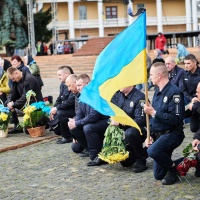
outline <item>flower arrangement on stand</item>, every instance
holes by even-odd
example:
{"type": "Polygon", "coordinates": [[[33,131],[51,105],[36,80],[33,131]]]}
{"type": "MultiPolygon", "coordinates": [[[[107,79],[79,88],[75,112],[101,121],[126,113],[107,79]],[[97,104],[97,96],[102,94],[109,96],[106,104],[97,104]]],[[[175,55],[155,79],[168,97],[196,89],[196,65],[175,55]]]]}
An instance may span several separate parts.
{"type": "Polygon", "coordinates": [[[193,150],[192,144],[191,143],[183,150],[183,154],[184,158],[182,162],[177,166],[177,169],[181,177],[182,176],[186,176],[186,174],[189,170],[192,167],[196,167],[197,165],[196,155],[197,151],[193,150]]]}
{"type": "MultiPolygon", "coordinates": [[[[41,102],[36,102],[29,105],[29,104],[25,106],[25,107],[23,110],[24,114],[23,119],[23,127],[27,130],[31,137],[36,137],[43,136],[45,132],[45,127],[49,119],[50,110],[51,108],[44,103],[46,102],[39,101],[41,102]]],[[[34,92],[30,91],[29,92],[27,95],[28,97],[35,94],[34,92]]]]}
{"type": "Polygon", "coordinates": [[[110,124],[106,130],[105,135],[105,137],[103,143],[103,147],[101,151],[98,156],[101,159],[110,164],[113,164],[122,161],[126,160],[129,156],[129,152],[127,150],[126,152],[124,141],[123,142],[124,131],[117,126],[111,125],[110,124]]]}
{"type": "Polygon", "coordinates": [[[11,115],[11,111],[8,109],[10,108],[4,107],[2,102],[1,102],[2,104],[0,104],[0,137],[7,137],[8,133],[8,126],[11,115]]]}

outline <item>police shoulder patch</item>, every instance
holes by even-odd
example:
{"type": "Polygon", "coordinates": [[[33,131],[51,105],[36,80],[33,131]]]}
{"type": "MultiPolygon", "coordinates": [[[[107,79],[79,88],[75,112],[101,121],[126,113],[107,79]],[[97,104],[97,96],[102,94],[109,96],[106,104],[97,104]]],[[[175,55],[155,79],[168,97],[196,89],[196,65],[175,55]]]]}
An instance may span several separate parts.
{"type": "Polygon", "coordinates": [[[140,100],[140,105],[143,109],[145,102],[145,100],[140,100]]]}
{"type": "Polygon", "coordinates": [[[173,99],[174,103],[178,104],[180,101],[180,95],[173,95],[173,99]]]}

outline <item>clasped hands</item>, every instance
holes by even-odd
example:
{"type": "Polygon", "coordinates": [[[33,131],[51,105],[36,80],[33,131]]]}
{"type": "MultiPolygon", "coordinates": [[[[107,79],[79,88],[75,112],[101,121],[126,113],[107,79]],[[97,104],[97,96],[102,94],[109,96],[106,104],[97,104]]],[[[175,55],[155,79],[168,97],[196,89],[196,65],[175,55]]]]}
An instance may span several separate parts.
{"type": "Polygon", "coordinates": [[[191,110],[192,110],[193,105],[195,102],[199,102],[199,99],[196,97],[195,97],[190,101],[192,102],[188,105],[188,109],[191,110]]]}

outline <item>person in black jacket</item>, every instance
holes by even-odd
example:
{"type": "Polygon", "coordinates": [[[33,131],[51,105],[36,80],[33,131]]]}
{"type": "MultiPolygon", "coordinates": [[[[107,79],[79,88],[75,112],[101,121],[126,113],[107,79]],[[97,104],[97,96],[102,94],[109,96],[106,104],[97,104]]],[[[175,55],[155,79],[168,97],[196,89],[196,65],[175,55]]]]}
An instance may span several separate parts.
{"type": "MultiPolygon", "coordinates": [[[[101,150],[103,143],[104,135],[105,131],[108,126],[108,116],[105,116],[99,113],[91,107],[85,103],[79,102],[78,107],[75,118],[69,120],[68,125],[71,131],[74,138],[75,139],[81,144],[84,149],[84,151],[79,155],[82,157],[90,157],[91,161],[87,163],[87,166],[98,166],[104,164],[105,162],[98,158],[98,154],[101,150]]],[[[81,92],[83,88],[84,87],[89,83],[90,79],[88,75],[84,74],[77,76],[77,80],[76,83],[78,91],[81,92]]]]}
{"type": "MultiPolygon", "coordinates": [[[[80,95],[79,91],[77,90],[76,79],[77,81],[77,76],[74,74],[72,74],[68,76],[65,83],[68,88],[68,90],[72,92],[74,94],[75,98],[75,113],[77,112],[78,108],[79,100],[78,98],[80,95]]],[[[72,141],[71,147],[72,151],[76,153],[80,153],[83,152],[84,148],[74,137],[73,139],[73,143],[72,141]]],[[[73,138],[73,135],[72,136],[73,138]]]]}
{"type": "Polygon", "coordinates": [[[170,56],[165,59],[165,64],[167,68],[169,76],[169,81],[178,87],[182,88],[183,83],[183,79],[184,69],[177,66],[175,60],[175,58],[170,56]]]}
{"type": "MultiPolygon", "coordinates": [[[[200,69],[198,65],[199,64],[197,59],[196,58],[193,54],[188,54],[184,59],[185,69],[183,83],[182,90],[184,94],[184,98],[185,104],[189,104],[196,95],[196,90],[197,86],[200,81],[200,69]]],[[[195,112],[189,111],[191,110],[186,110],[185,114],[185,118],[186,118],[190,117],[190,129],[192,132],[196,132],[198,129],[197,121],[198,117],[195,112]]]]}
{"type": "Polygon", "coordinates": [[[197,156],[197,165],[196,169],[195,174],[196,177],[200,177],[200,151],[199,153],[200,149],[200,81],[197,86],[196,93],[197,97],[194,97],[188,107],[189,107],[190,110],[194,113],[195,113],[196,117],[196,126],[198,127],[197,130],[194,135],[192,145],[194,150],[198,151],[197,156]]]}
{"type": "Polygon", "coordinates": [[[140,133],[138,129],[134,127],[129,126],[120,124],[111,119],[111,124],[116,126],[120,126],[120,128],[124,130],[125,135],[125,139],[124,139],[126,146],[128,152],[129,150],[129,156],[126,160],[121,162],[121,165],[125,167],[129,167],[134,163],[136,162],[135,166],[133,167],[133,171],[137,173],[144,172],[147,168],[146,161],[147,155],[146,148],[143,148],[143,144],[146,138],[146,116],[143,110],[143,106],[145,102],[145,97],[144,93],[140,91],[134,86],[130,86],[121,89],[113,95],[112,101],[115,105],[122,109],[127,115],[135,121],[140,128],[141,130],[142,135],[140,135],[140,133]]]}
{"type": "Polygon", "coordinates": [[[69,88],[65,85],[65,81],[67,77],[71,74],[73,74],[73,70],[68,66],[62,66],[58,68],[57,75],[61,82],[60,87],[60,93],[53,107],[50,112],[50,120],[53,120],[55,116],[58,118],[60,127],[60,131],[58,131],[54,133],[62,136],[62,138],[57,141],[57,144],[61,144],[68,143],[72,142],[71,132],[69,130],[67,122],[68,122],[68,118],[74,117],[75,115],[75,97],[72,92],[67,89],[69,88]]]}
{"type": "Polygon", "coordinates": [[[7,102],[6,100],[5,104],[12,112],[12,120],[15,125],[13,129],[8,132],[10,134],[15,133],[19,133],[19,131],[17,128],[19,122],[15,108],[16,109],[22,109],[26,102],[26,93],[30,90],[34,91],[36,93],[36,97],[35,98],[31,98],[30,104],[36,101],[43,101],[43,97],[39,86],[37,80],[34,76],[29,73],[28,73],[25,71],[21,72],[21,71],[14,67],[9,67],[7,71],[8,76],[13,82],[13,87],[11,91],[11,93],[8,97],[7,102]]]}
{"type": "Polygon", "coordinates": [[[2,66],[4,71],[8,71],[6,70],[11,66],[12,66],[9,60],[1,58],[2,60],[2,66]]]}
{"type": "MultiPolygon", "coordinates": [[[[25,71],[29,73],[31,73],[28,67],[24,65],[24,63],[21,58],[21,57],[17,55],[13,55],[11,58],[11,61],[12,67],[18,68],[17,69],[22,72],[25,71]]],[[[12,80],[9,80],[9,87],[12,88],[13,82],[12,84],[12,80]]]]}

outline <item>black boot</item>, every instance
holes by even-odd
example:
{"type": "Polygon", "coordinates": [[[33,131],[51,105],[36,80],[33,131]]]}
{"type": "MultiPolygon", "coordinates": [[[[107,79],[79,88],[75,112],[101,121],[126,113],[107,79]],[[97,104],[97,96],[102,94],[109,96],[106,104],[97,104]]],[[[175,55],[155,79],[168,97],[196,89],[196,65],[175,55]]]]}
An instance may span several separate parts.
{"type": "Polygon", "coordinates": [[[135,173],[139,173],[145,171],[147,169],[146,160],[137,160],[135,166],[134,165],[133,170],[135,173]]]}
{"type": "Polygon", "coordinates": [[[195,177],[200,177],[200,166],[197,166],[196,169],[195,173],[195,177]]]}
{"type": "Polygon", "coordinates": [[[176,171],[176,166],[171,167],[169,170],[168,170],[166,175],[162,180],[162,184],[165,185],[171,185],[175,183],[179,180],[178,173],[177,169],[176,171]]]}
{"type": "Polygon", "coordinates": [[[200,165],[199,156],[197,156],[197,166],[194,168],[196,168],[195,173],[195,177],[200,177],[200,165]]]}
{"type": "Polygon", "coordinates": [[[23,133],[23,130],[19,124],[16,124],[13,129],[9,130],[8,133],[9,134],[23,133]]]}

